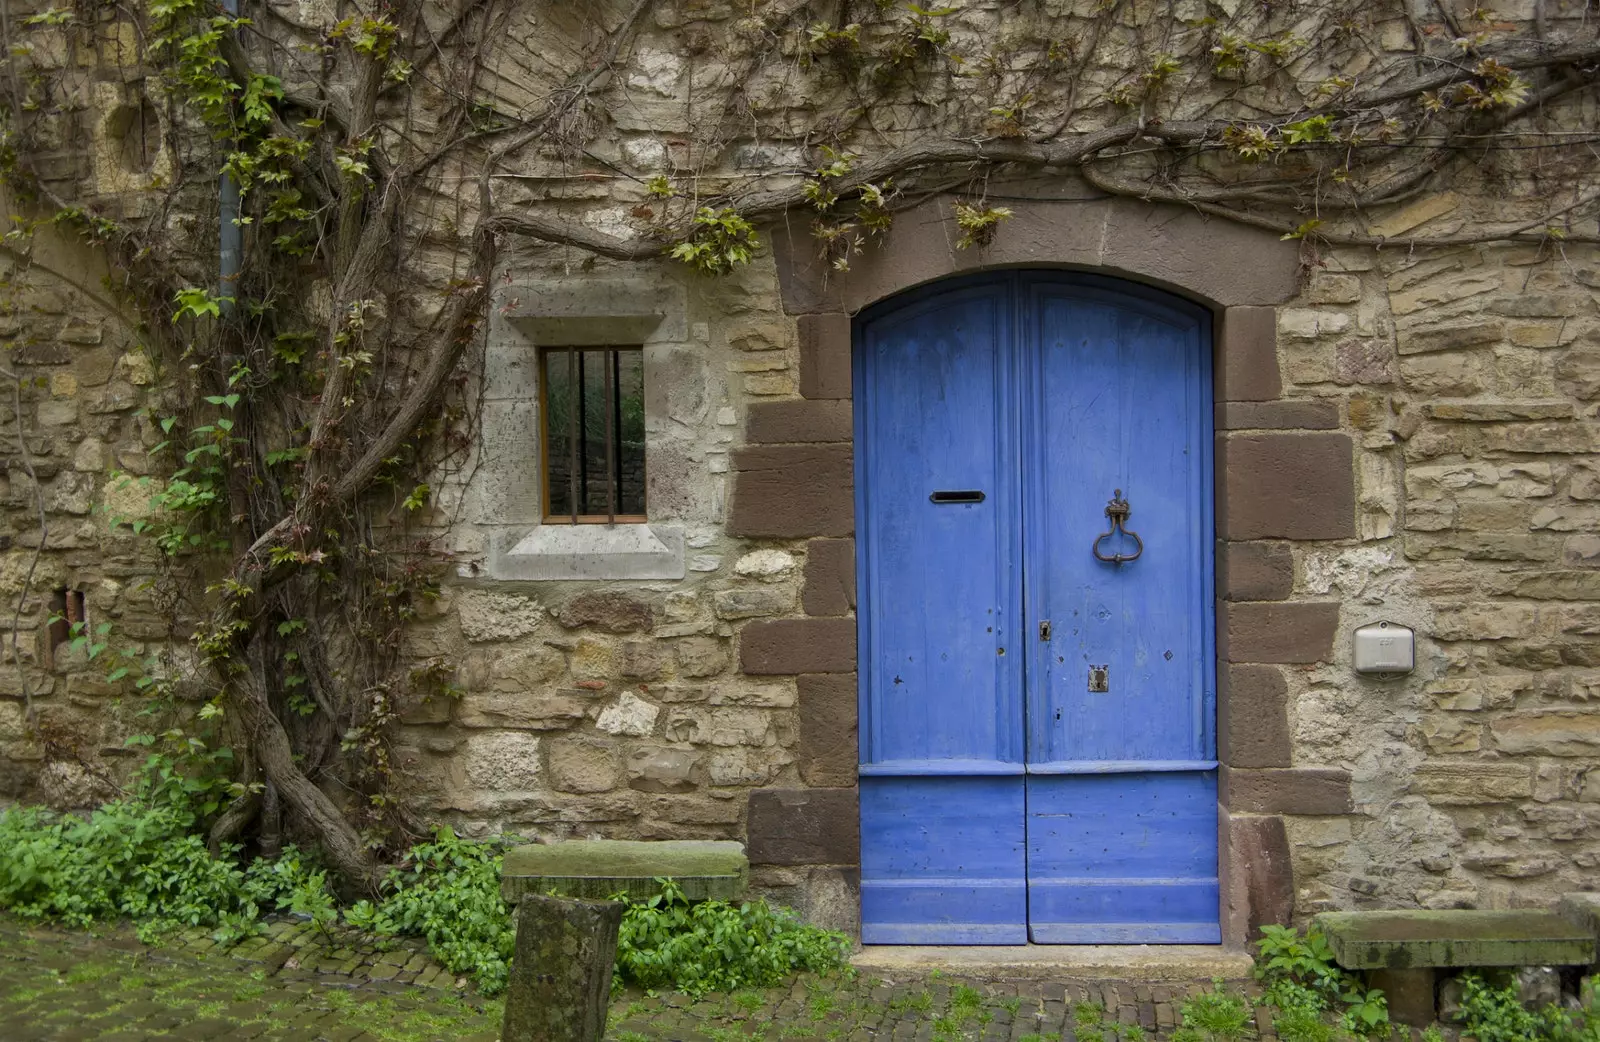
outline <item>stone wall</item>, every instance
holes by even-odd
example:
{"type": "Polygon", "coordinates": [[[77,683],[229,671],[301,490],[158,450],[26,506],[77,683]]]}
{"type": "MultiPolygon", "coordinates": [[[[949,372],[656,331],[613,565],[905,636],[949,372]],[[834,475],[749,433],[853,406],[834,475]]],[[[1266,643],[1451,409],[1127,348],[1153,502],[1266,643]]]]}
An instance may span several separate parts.
{"type": "MultiPolygon", "coordinates": [[[[1596,682],[1595,405],[1600,394],[1595,251],[1481,247],[1440,253],[1333,250],[1299,283],[1290,256],[1285,304],[1229,308],[1235,362],[1219,364],[1219,515],[1223,718],[1219,726],[1240,884],[1282,914],[1362,906],[1500,906],[1541,901],[1583,885],[1597,851],[1586,775],[1600,751],[1600,714],[1587,710],[1596,682]],[[1400,682],[1359,678],[1350,667],[1350,630],[1383,617],[1417,628],[1418,670],[1400,682]]],[[[661,404],[649,415],[653,524],[682,524],[688,546],[682,580],[521,583],[462,575],[419,640],[418,652],[460,655],[466,697],[407,727],[420,795],[473,832],[506,829],[533,836],[745,838],[762,881],[833,922],[850,922],[855,838],[854,582],[847,313],[796,313],[773,270],[798,262],[781,251],[727,285],[685,284],[687,343],[646,366],[659,401],[694,401],[689,413],[661,404]]],[[[1013,234],[1036,257],[1044,236],[1018,222],[983,256],[955,260],[966,269],[1013,260],[1003,237],[1013,234]]],[[[1419,212],[1439,228],[1462,215],[1431,199],[1419,212]]],[[[491,526],[457,524],[453,538],[468,552],[491,526]]],[[[869,267],[848,292],[878,293],[869,267]]],[[[1125,258],[1103,269],[1140,275],[1125,258]]],[[[1148,248],[1170,254],[1171,232],[1148,248]]]]}
{"type": "MultiPolygon", "coordinates": [[[[1005,185],[1024,200],[985,250],[957,251],[948,198],[930,200],[839,275],[818,261],[802,215],[770,229],[754,265],[716,281],[660,259],[613,265],[573,248],[506,243],[483,358],[470,368],[483,407],[474,459],[434,483],[433,529],[461,563],[441,597],[409,632],[409,654],[453,666],[462,696],[409,706],[396,738],[398,778],[419,812],[481,836],[745,839],[761,883],[823,921],[850,926],[857,850],[850,315],[899,289],[952,272],[1005,264],[1069,265],[1158,284],[1212,306],[1218,320],[1219,664],[1224,863],[1235,913],[1249,924],[1336,907],[1530,904],[1587,884],[1596,865],[1600,694],[1600,256],[1592,246],[1322,249],[1128,199],[1110,204],[1065,175],[1005,185]],[[650,524],[618,530],[540,524],[537,346],[643,344],[650,524]],[[1417,672],[1400,682],[1364,680],[1351,671],[1349,631],[1381,617],[1417,628],[1417,672]],[[1029,210],[1028,195],[1063,202],[1029,210]]],[[[49,651],[49,599],[56,590],[83,591],[90,621],[108,620],[140,651],[166,639],[148,545],[111,535],[106,518],[142,511],[150,490],[110,474],[150,475],[152,369],[79,255],[60,253],[4,311],[11,365],[24,377],[22,416],[51,531],[20,614],[18,650],[46,728],[27,735],[10,641],[0,674],[0,777],[7,793],[84,804],[96,789],[77,757],[113,775],[128,710],[87,664],[49,651]]],[[[591,167],[575,171],[571,150],[532,151],[496,190],[499,206],[557,209],[592,229],[627,236],[650,226],[652,197],[619,167],[714,191],[756,174],[799,177],[817,158],[807,148],[818,114],[837,102],[825,68],[783,59],[746,85],[727,81],[733,54],[764,31],[726,3],[662,2],[592,114],[591,167]],[[785,134],[747,135],[721,123],[737,87],[792,124],[785,134]]],[[[129,27],[108,20],[68,47],[37,31],[34,64],[71,71],[61,110],[90,146],[60,137],[47,174],[129,214],[151,202],[140,187],[175,167],[174,156],[129,145],[127,130],[144,123],[143,74],[119,49],[129,27]]],[[[578,5],[517,5],[483,86],[502,111],[536,112],[563,77],[535,56],[553,37],[582,52],[578,5]]],[[[1540,216],[1540,207],[1503,171],[1371,216],[1371,232],[1397,240],[1540,216]]],[[[16,598],[40,536],[9,402],[0,402],[7,471],[0,593],[16,598]]],[[[456,272],[443,242],[475,195],[463,189],[411,214],[427,279],[441,285],[456,272]]],[[[886,126],[914,126],[930,105],[959,106],[963,84],[950,77],[881,109],[886,126]]],[[[977,55],[1011,8],[975,3],[949,22],[957,45],[977,55]]],[[[1413,46],[1397,18],[1372,27],[1380,51],[1413,46]]],[[[1088,71],[1089,86],[1114,84],[1132,65],[1107,60],[1088,71]]],[[[1101,4],[1045,4],[1047,17],[1091,19],[1101,4]]],[[[1086,109],[1069,130],[1093,130],[1105,113],[1086,109]]],[[[413,284],[394,293],[428,317],[413,284]]],[[[296,9],[309,25],[328,12],[309,2],[296,9]]]]}
{"type": "Polygon", "coordinates": [[[123,689],[105,680],[110,654],[162,657],[163,676],[178,668],[165,655],[171,624],[152,542],[114,531],[114,520],[146,518],[162,464],[150,452],[163,436],[148,408],[156,404],[155,371],[126,316],[103,296],[104,263],[90,251],[45,229],[34,238],[28,257],[13,255],[0,264],[0,366],[17,377],[16,389],[0,384],[0,445],[5,467],[0,493],[0,619],[0,798],[38,800],[62,807],[90,807],[109,794],[132,761],[124,740],[150,727],[134,718],[140,705],[122,700],[123,689]],[[73,621],[92,633],[107,625],[105,658],[90,661],[87,649],[71,646],[73,621]]]}

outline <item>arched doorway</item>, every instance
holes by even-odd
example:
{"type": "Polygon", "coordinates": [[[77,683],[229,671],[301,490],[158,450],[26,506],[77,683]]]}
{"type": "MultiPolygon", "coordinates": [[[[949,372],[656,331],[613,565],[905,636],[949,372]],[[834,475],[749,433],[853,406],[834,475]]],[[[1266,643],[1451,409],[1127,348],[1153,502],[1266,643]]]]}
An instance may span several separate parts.
{"type": "Polygon", "coordinates": [[[888,299],[854,320],[862,915],[866,943],[1219,943],[1217,838],[1210,313],[1148,287],[1096,276],[1052,271],[1006,271],[946,280],[888,299]]]}

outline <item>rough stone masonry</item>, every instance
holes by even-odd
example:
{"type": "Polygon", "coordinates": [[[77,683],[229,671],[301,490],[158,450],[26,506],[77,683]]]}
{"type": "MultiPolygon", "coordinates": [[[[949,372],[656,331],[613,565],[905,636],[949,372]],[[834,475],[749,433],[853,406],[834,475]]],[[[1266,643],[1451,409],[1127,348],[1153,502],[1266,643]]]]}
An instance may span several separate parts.
{"type": "MultiPolygon", "coordinates": [[[[1540,903],[1592,884],[1600,853],[1600,619],[1600,254],[1592,247],[1327,248],[1310,258],[1268,232],[1251,238],[1229,225],[1126,200],[1096,216],[1013,218],[985,251],[957,251],[946,198],[915,220],[901,215],[882,261],[822,281],[801,224],[771,227],[754,264],[714,281],[663,260],[611,264],[562,246],[513,249],[487,328],[480,437],[464,479],[442,481],[431,519],[460,566],[409,634],[409,654],[452,663],[462,696],[409,706],[395,736],[397,772],[418,812],[476,835],[509,832],[532,839],[736,839],[748,844],[755,883],[831,926],[855,923],[856,620],[849,317],[864,304],[921,279],[1001,264],[1070,265],[1157,283],[1205,302],[1217,313],[1218,653],[1225,873],[1247,924],[1349,907],[1495,908],[1540,903]],[[541,525],[536,347],[618,338],[644,345],[649,523],[614,535],[541,525]],[[1417,628],[1418,669],[1395,683],[1360,679],[1351,671],[1349,630],[1379,617],[1417,628]]],[[[44,262],[4,307],[10,362],[23,376],[24,462],[10,403],[0,404],[6,443],[0,595],[16,599],[34,569],[0,676],[0,784],[7,795],[81,808],[109,794],[136,708],[48,625],[75,594],[87,619],[109,621],[139,650],[186,644],[172,632],[152,547],[110,524],[149,510],[157,375],[124,314],[97,294],[92,253],[45,236],[44,262]],[[42,493],[49,532],[36,566],[35,483],[42,493]],[[20,675],[26,674],[42,729],[25,731],[20,675]]],[[[728,27],[732,9],[684,0],[649,24],[635,70],[616,85],[602,152],[685,170],[696,103],[731,86],[681,56],[684,34],[728,27]]],[[[1495,196],[1482,186],[1431,192],[1372,217],[1375,233],[1395,238],[1471,228],[1495,196]]],[[[96,147],[61,159],[60,177],[93,185],[101,200],[135,207],[135,182],[109,119],[87,118],[96,147]]],[[[640,186],[597,178],[544,189],[596,225],[626,227],[640,186]]],[[[79,112],[95,117],[115,109],[118,54],[103,46],[86,60],[79,112]]],[[[727,154],[729,169],[807,167],[801,144],[744,142],[727,154]]],[[[492,86],[514,107],[540,95],[544,76],[507,58],[492,86]]],[[[1039,195],[1087,189],[1050,178],[1016,188],[1039,195]]],[[[540,156],[527,173],[554,178],[565,159],[540,156]]],[[[531,7],[516,32],[538,27],[531,7]]]]}

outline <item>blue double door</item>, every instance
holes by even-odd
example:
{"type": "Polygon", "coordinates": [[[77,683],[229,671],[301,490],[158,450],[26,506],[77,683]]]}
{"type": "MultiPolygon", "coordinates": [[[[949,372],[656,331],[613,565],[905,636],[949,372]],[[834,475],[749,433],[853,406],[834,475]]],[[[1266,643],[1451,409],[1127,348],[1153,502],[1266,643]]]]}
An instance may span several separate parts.
{"type": "Polygon", "coordinates": [[[1118,281],[1068,273],[1009,272],[933,285],[866,311],[855,325],[863,941],[869,944],[1219,943],[1213,634],[1210,333],[1207,313],[1172,296],[1118,281]]]}

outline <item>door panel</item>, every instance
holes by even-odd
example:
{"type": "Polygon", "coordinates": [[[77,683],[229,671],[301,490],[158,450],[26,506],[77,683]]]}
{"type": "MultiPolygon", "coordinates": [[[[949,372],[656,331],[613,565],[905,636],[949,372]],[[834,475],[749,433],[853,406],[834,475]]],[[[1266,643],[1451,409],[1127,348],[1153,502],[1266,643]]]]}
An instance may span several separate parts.
{"type": "Polygon", "coordinates": [[[1037,943],[1220,943],[1217,849],[1218,826],[1215,772],[1179,772],[1084,774],[1028,777],[1028,881],[1030,937],[1037,943]]]}
{"type": "MultiPolygon", "coordinates": [[[[1089,287],[1045,283],[1031,285],[1029,315],[1034,396],[1025,442],[1041,462],[1030,471],[1024,530],[1029,622],[1050,620],[1050,639],[1030,641],[1028,755],[1031,771],[1099,762],[1213,760],[1213,732],[1208,715],[1213,668],[1206,566],[1210,559],[1209,362],[1195,320],[1136,297],[1112,296],[1089,287]],[[1119,488],[1132,509],[1126,525],[1144,541],[1140,558],[1118,565],[1094,558],[1094,539],[1111,527],[1104,509],[1119,488]],[[1090,666],[1107,667],[1107,692],[1089,691],[1090,666]]],[[[1106,540],[1102,552],[1134,552],[1132,540],[1106,540]]]]}
{"type": "Polygon", "coordinates": [[[1203,312],[1155,291],[1086,275],[1007,273],[927,288],[865,315],[855,326],[863,939],[868,943],[1213,943],[1219,940],[1212,668],[1209,329],[1203,312]],[[1127,525],[1145,541],[1140,559],[1118,565],[1096,561],[1090,547],[1108,525],[1104,507],[1118,488],[1132,506],[1127,525]],[[1107,669],[1106,692],[1089,691],[1089,667],[1107,669]]]}
{"type": "Polygon", "coordinates": [[[1018,944],[1027,941],[1027,886],[1023,868],[1025,836],[1024,779],[1020,775],[1007,777],[942,776],[926,777],[862,777],[862,943],[909,944],[1018,944]]]}
{"type": "Polygon", "coordinates": [[[863,939],[871,943],[1020,943],[1026,939],[1021,689],[1023,658],[1012,637],[1021,609],[1016,521],[1015,441],[1000,404],[1012,395],[1009,288],[987,284],[928,297],[860,328],[856,386],[872,389],[856,401],[861,585],[871,591],[873,609],[860,613],[862,879],[863,939]]]}
{"type": "Polygon", "coordinates": [[[1011,634],[1020,613],[1016,539],[1015,446],[999,404],[1009,393],[1009,294],[993,285],[938,296],[865,326],[861,349],[862,384],[873,389],[857,406],[857,450],[861,455],[857,497],[866,585],[872,592],[873,611],[862,613],[860,657],[864,696],[863,773],[925,773],[1010,765],[1010,773],[1022,773],[1021,656],[1011,634]],[[982,502],[932,502],[935,492],[982,492],[982,502]]]}

